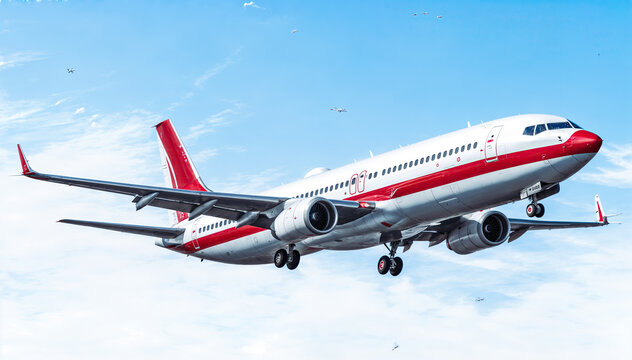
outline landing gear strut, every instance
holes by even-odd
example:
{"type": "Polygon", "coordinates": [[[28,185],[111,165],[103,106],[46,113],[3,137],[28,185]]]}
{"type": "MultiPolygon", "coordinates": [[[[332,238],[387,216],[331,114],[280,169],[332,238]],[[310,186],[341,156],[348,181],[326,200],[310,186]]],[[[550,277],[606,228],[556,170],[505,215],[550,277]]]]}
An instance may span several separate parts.
{"type": "Polygon", "coordinates": [[[274,263],[277,268],[281,268],[286,265],[288,269],[293,270],[297,268],[299,264],[300,260],[300,253],[296,250],[294,250],[294,246],[292,243],[289,247],[289,252],[284,249],[277,250],[274,256],[274,263]]]}
{"type": "Polygon", "coordinates": [[[389,255],[382,256],[379,260],[377,267],[378,271],[382,276],[388,272],[390,272],[392,276],[396,276],[400,274],[403,268],[403,261],[400,257],[396,257],[396,251],[399,245],[399,241],[392,241],[390,249],[385,243],[384,245],[389,251],[389,255]]]}
{"type": "Polygon", "coordinates": [[[543,216],[545,212],[545,210],[544,205],[537,202],[537,198],[534,196],[531,197],[531,202],[526,208],[526,213],[528,217],[534,217],[534,216],[539,218],[543,216]]]}

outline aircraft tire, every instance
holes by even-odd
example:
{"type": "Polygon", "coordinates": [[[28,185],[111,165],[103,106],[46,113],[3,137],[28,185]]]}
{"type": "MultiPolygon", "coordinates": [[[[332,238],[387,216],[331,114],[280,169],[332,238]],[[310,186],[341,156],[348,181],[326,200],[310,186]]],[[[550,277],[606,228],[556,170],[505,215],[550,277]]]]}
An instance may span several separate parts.
{"type": "Polygon", "coordinates": [[[526,207],[526,213],[528,217],[532,217],[535,216],[537,209],[536,205],[532,203],[526,207]]]}
{"type": "Polygon", "coordinates": [[[391,261],[389,257],[385,255],[380,258],[377,265],[378,272],[382,275],[385,275],[389,270],[391,266],[391,261]]]}
{"type": "Polygon", "coordinates": [[[393,276],[398,276],[401,272],[403,268],[403,261],[400,257],[396,257],[392,260],[394,260],[394,266],[390,268],[390,274],[393,276]]]}
{"type": "Polygon", "coordinates": [[[535,216],[539,218],[540,218],[544,215],[545,211],[544,205],[540,204],[537,204],[536,207],[535,216]]]}
{"type": "Polygon", "coordinates": [[[282,268],[286,263],[288,258],[288,254],[286,250],[282,249],[278,249],[280,250],[277,250],[274,256],[274,263],[277,268],[282,268]]]}
{"type": "Polygon", "coordinates": [[[288,258],[287,264],[287,268],[291,270],[293,270],[297,268],[299,264],[300,260],[300,253],[296,250],[294,250],[293,249],[291,258],[288,258]]]}

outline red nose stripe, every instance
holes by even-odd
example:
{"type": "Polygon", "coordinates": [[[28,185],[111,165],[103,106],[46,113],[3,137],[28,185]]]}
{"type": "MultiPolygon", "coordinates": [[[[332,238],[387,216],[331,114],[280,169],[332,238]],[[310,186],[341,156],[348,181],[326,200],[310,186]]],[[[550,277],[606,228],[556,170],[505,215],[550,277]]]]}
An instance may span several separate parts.
{"type": "Polygon", "coordinates": [[[602,139],[597,135],[588,131],[583,130],[579,130],[572,135],[568,142],[570,143],[566,150],[571,154],[596,153],[600,148],[602,144],[602,139]]]}

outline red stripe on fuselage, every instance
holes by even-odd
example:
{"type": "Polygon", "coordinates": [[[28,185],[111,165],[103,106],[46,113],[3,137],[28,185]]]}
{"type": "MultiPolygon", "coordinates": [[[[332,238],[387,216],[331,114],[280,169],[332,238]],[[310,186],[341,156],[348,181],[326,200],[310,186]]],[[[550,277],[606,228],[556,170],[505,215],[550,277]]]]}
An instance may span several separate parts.
{"type": "MultiPolygon", "coordinates": [[[[398,183],[346,198],[345,200],[364,200],[375,199],[386,200],[405,196],[463,180],[505,169],[529,164],[550,159],[577,154],[598,152],[602,140],[595,135],[584,130],[579,130],[564,143],[506,154],[498,156],[498,160],[489,163],[484,159],[478,160],[398,183]],[[590,141],[594,136],[598,141],[590,141]]],[[[246,226],[238,229],[232,228],[197,239],[200,243],[200,249],[195,249],[191,241],[172,250],[184,253],[191,253],[256,233],[267,230],[250,226],[246,226]]]]}

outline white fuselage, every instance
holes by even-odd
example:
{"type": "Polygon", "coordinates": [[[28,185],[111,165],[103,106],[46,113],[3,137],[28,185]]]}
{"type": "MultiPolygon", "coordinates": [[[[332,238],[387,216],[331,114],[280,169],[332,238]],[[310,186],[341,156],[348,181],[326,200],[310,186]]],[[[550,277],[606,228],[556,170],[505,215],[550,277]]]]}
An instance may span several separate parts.
{"type": "MultiPolygon", "coordinates": [[[[302,198],[318,196],[330,199],[343,199],[373,201],[376,207],[373,212],[352,222],[337,226],[330,233],[305,239],[294,244],[303,256],[323,249],[344,250],[364,248],[381,244],[389,233],[427,225],[449,218],[508,203],[520,199],[520,191],[538,182],[556,184],[568,178],[580,169],[593,157],[594,153],[565,153],[571,138],[580,129],[568,128],[546,131],[534,136],[522,135],[526,126],[567,120],[549,115],[523,115],[493,121],[464,129],[424,141],[332,170],[321,169],[309,177],[261,193],[261,195],[302,198]]],[[[192,221],[185,220],[177,226],[186,228],[182,245],[172,250],[215,261],[242,264],[271,263],[275,251],[289,243],[276,239],[269,230],[248,226],[235,229],[234,223],[216,217],[202,216],[192,221]]]]}

